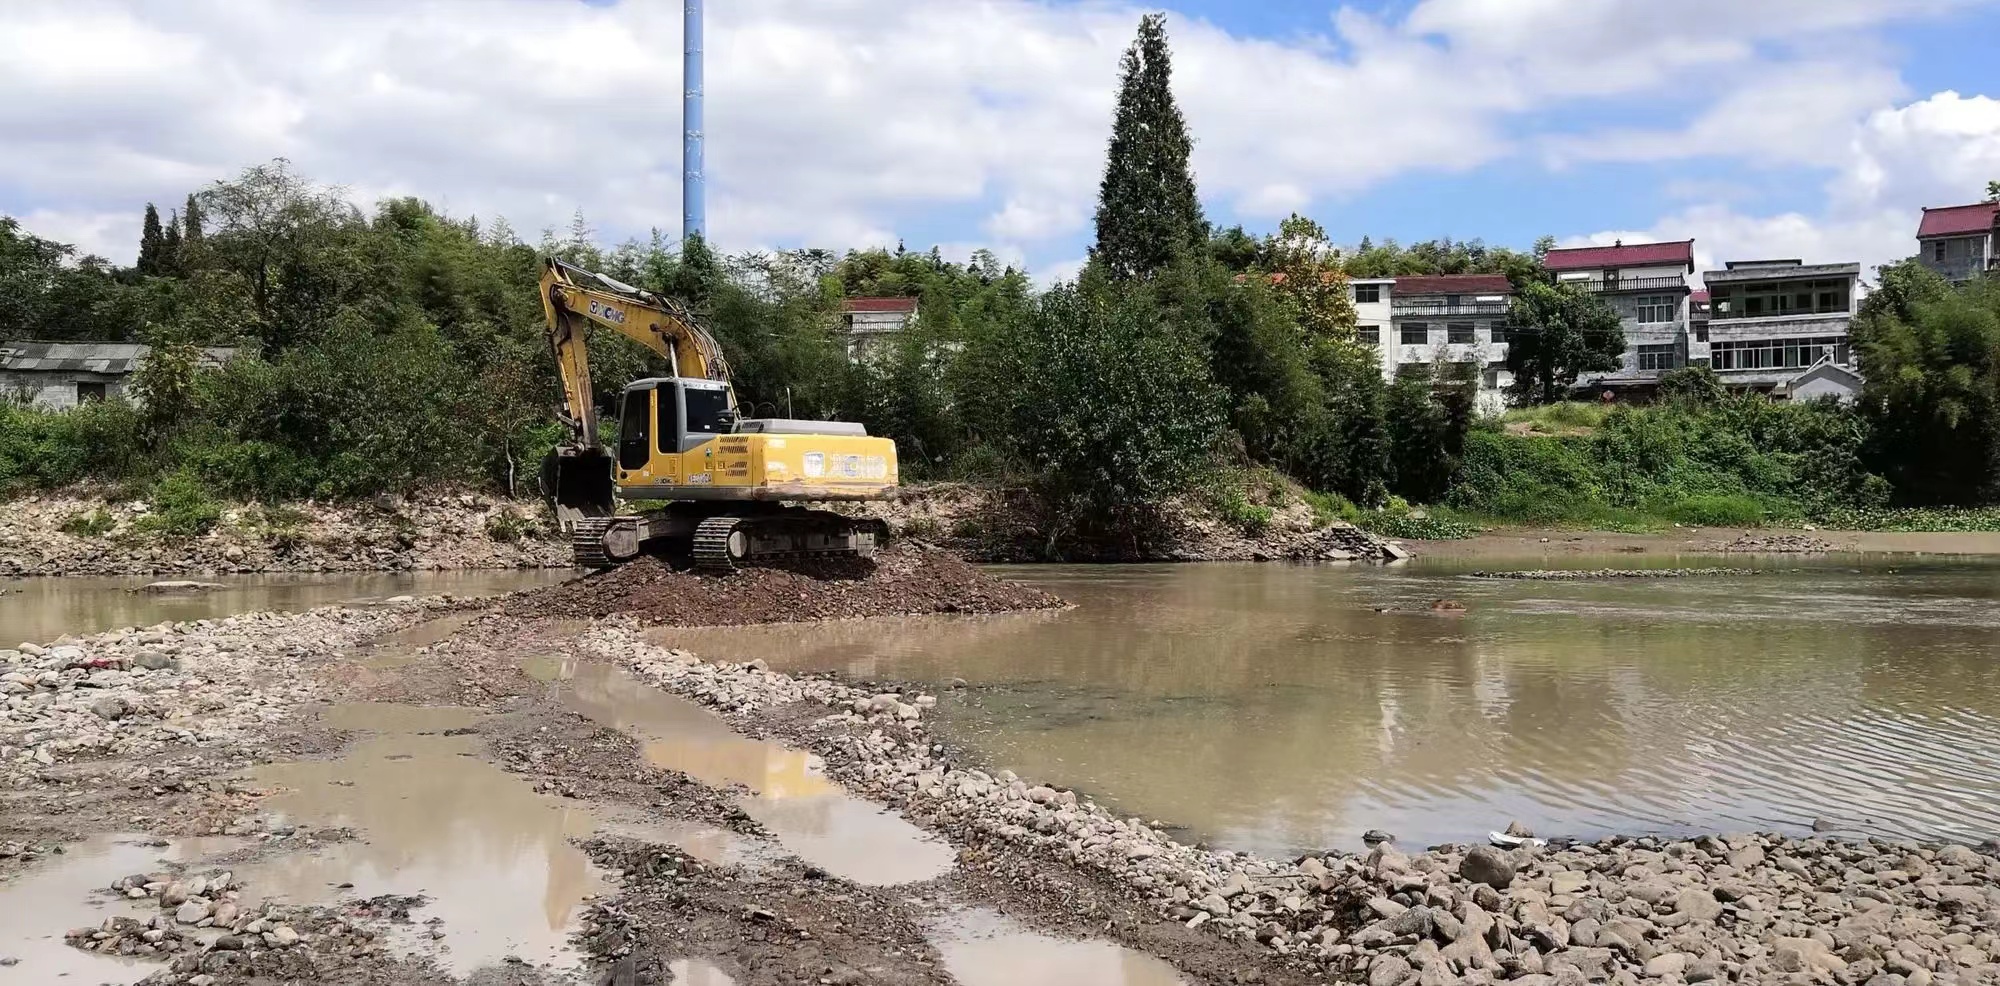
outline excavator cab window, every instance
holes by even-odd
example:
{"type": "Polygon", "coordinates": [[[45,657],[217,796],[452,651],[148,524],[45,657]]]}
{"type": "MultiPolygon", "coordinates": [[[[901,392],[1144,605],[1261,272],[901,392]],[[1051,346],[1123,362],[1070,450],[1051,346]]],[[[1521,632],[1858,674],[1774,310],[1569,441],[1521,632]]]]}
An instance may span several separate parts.
{"type": "Polygon", "coordinates": [[[734,415],[729,406],[728,390],[719,385],[705,386],[690,381],[683,386],[687,415],[687,432],[691,438],[703,438],[732,432],[734,425],[734,415]]]}
{"type": "Polygon", "coordinates": [[[618,461],[621,468],[628,471],[637,471],[647,467],[652,458],[652,388],[627,390],[623,396],[620,420],[618,461]]]}

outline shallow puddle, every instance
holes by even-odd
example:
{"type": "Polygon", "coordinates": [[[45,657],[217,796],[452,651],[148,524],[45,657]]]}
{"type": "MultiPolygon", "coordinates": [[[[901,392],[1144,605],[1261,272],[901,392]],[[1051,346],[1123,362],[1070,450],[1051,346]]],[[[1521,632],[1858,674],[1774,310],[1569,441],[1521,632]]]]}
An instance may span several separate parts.
{"type": "Polygon", "coordinates": [[[420,652],[449,638],[479,616],[479,612],[461,612],[438,617],[377,638],[356,649],[355,656],[364,667],[377,670],[400,668],[413,663],[422,656],[420,652]]]}
{"type": "Polygon", "coordinates": [[[699,959],[675,960],[669,964],[669,972],[674,986],[735,986],[736,980],[708,961],[699,959]]]}
{"type": "Polygon", "coordinates": [[[1176,969],[1165,961],[1106,941],[1067,940],[1037,932],[994,910],[980,906],[958,909],[932,925],[930,938],[941,954],[946,970],[963,986],[1012,986],[1029,983],[1060,983],[1066,986],[1181,986],[1184,982],[1176,969]]]}
{"type": "Polygon", "coordinates": [[[165,862],[192,862],[208,852],[233,847],[238,840],[183,840],[162,848],[143,835],[101,835],[64,846],[65,853],[40,859],[0,886],[0,959],[17,959],[14,965],[0,967],[0,984],[87,983],[134,983],[159,970],[161,958],[109,957],[68,947],[63,936],[70,928],[100,925],[106,917],[122,914],[147,917],[158,911],[157,901],[148,900],[144,910],[109,892],[110,884],[126,875],[159,871],[165,862]]]}
{"type": "Polygon", "coordinates": [[[772,863],[784,855],[778,847],[763,840],[699,822],[677,819],[627,819],[615,814],[599,821],[596,831],[602,834],[676,846],[695,858],[711,865],[759,868],[772,863]]]}
{"type": "Polygon", "coordinates": [[[741,786],[751,792],[738,800],[744,811],[773,832],[786,850],[834,875],[867,885],[891,885],[929,880],[949,871],[955,855],[950,846],[926,835],[899,816],[850,795],[823,774],[816,757],[801,751],[744,737],[709,711],[646,683],[611,665],[567,659],[543,659],[530,662],[526,670],[534,677],[554,684],[565,707],[641,739],[645,757],[656,766],[679,771],[713,786],[741,786]]]}
{"type": "Polygon", "coordinates": [[[245,896],[314,903],[391,893],[424,895],[423,919],[443,918],[441,941],[429,942],[430,928],[420,924],[404,929],[408,940],[440,954],[440,963],[460,976],[512,957],[564,968],[579,960],[567,941],[586,898],[607,888],[601,873],[568,839],[593,833],[599,820],[573,803],[534,794],[526,781],[479,757],[479,737],[442,735],[479,718],[476,710],[365,704],[331,708],[324,719],[338,727],[373,731],[336,760],[274,764],[254,771],[254,784],[282,790],[265,800],[266,808],[296,823],[354,828],[359,838],[277,858],[239,870],[246,882],[245,896]]]}

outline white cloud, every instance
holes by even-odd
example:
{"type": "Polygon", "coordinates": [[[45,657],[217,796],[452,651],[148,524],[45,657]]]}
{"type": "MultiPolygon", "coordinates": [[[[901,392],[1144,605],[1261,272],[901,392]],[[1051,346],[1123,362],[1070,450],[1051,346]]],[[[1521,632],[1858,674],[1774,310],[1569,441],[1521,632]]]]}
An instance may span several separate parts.
{"type": "Polygon", "coordinates": [[[1567,239],[1572,244],[1695,238],[1698,270],[1717,269],[1724,260],[1794,257],[1811,262],[1861,262],[1866,276],[1877,266],[1910,256],[1915,250],[1914,235],[1924,206],[1959,205],[1979,199],[1987,182],[2000,176],[2000,100],[1984,97],[1967,98],[1949,90],[1906,105],[1881,109],[1841,130],[1843,151],[1823,162],[1836,171],[1826,186],[1826,208],[1815,214],[1791,212],[1763,216],[1722,200],[1693,204],[1661,218],[1648,229],[1603,231],[1567,239]]]}
{"type": "MultiPolygon", "coordinates": [[[[72,220],[116,259],[130,260],[144,201],[170,205],[201,184],[278,155],[358,196],[413,194],[486,219],[503,213],[526,238],[582,209],[604,236],[679,230],[679,9],[669,1],[598,7],[541,0],[409,0],[394,5],[273,0],[12,0],[0,9],[0,208],[62,216],[129,216],[122,238],[72,220]]],[[[1860,35],[1883,21],[1942,12],[1975,0],[1598,0],[1423,0],[1398,17],[1335,10],[1329,38],[1242,38],[1200,19],[1173,18],[1177,93],[1197,140],[1193,165],[1208,199],[1265,219],[1415,172],[1462,172],[1519,152],[1521,123],[1607,100],[1640,106],[1694,92],[1705,103],[1689,136],[1704,153],[1818,158],[1834,151],[1820,135],[1896,97],[1898,81],[1860,35]],[[1745,127],[1755,100],[1711,91],[1718,80],[1784,83],[1783,96],[1810,108],[1785,126],[1745,127]]],[[[887,245],[932,215],[975,216],[985,235],[1024,247],[1037,270],[1061,269],[1086,237],[1111,114],[1117,59],[1142,8],[1113,0],[1058,4],[1039,0],[733,0],[708,10],[709,229],[723,248],[887,245]]],[[[1669,135],[1622,131],[1569,150],[1632,159],[1692,153],[1669,135]]]]}

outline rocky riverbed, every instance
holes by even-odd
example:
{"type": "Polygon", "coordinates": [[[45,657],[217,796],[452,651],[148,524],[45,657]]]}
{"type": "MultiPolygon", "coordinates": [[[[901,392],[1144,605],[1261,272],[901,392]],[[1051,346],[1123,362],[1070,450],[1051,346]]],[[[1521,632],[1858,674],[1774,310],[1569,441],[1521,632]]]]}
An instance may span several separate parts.
{"type": "Polygon", "coordinates": [[[719,665],[647,644],[625,629],[597,628],[591,646],[667,689],[714,706],[748,731],[801,720],[790,711],[803,704],[826,711],[788,733],[823,755],[833,776],[946,833],[969,851],[1028,858],[1010,865],[1076,867],[1144,897],[1155,911],[1183,925],[1264,949],[1273,965],[1387,985],[1461,982],[1580,983],[1773,982],[1911,983],[2000,982],[2000,860],[1973,848],[1751,834],[1679,840],[1639,838],[1570,846],[1447,846],[1407,853],[1386,842],[1365,856],[1326,854],[1277,861],[1185,845],[1154,824],[1117,816],[1076,793],[963,763],[922,722],[935,696],[861,689],[826,679],[796,679],[749,665],[719,665]]]}
{"type": "MultiPolygon", "coordinates": [[[[124,867],[65,891],[105,901],[92,923],[43,929],[77,954],[141,959],[157,981],[215,986],[286,981],[382,986],[409,983],[681,982],[695,969],[721,970],[741,983],[938,983],[976,981],[975,970],[952,966],[948,917],[966,907],[997,913],[1033,929],[1018,951],[1065,939],[1099,943],[1126,969],[1164,961],[1161,983],[1529,983],[1971,983],[2000,981],[2000,866],[1990,849],[1768,833],[1541,844],[1516,829],[1513,846],[1398,847],[1273,859],[1190,844],[1163,823],[1119,815],[1084,795],[974,759],[931,721],[957,694],[711,662],[649,643],[633,614],[569,621],[446,600],[406,600],[388,606],[157,625],[0,650],[0,906],[26,914],[7,894],[111,833],[232,838],[198,859],[124,867]],[[569,960],[510,953],[452,897],[522,901],[532,922],[567,913],[569,960]],[[545,846],[547,874],[526,885],[504,883],[507,866],[461,855],[491,842],[545,846]],[[424,876],[426,897],[384,896],[368,860],[424,876]],[[890,857],[929,854],[946,845],[939,871],[894,875],[890,857]],[[810,793],[815,827],[774,808],[810,793]],[[284,899],[284,887],[319,887],[312,899],[284,899]],[[789,786],[777,803],[751,797],[771,785],[789,786]]],[[[1019,981],[1094,981],[1072,968],[1019,981]]]]}

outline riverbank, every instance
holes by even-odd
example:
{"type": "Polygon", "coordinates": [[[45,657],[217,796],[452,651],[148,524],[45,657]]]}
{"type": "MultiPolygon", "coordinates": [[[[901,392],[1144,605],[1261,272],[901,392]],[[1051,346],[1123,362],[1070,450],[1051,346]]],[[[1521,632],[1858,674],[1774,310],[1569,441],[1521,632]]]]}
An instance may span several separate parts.
{"type": "Polygon", "coordinates": [[[1968,556],[2000,555],[2000,532],[1925,532],[1790,530],[1770,528],[1688,528],[1642,533],[1520,528],[1490,530],[1473,537],[1454,540],[1408,540],[1403,542],[1420,557],[1438,559],[1525,559],[1622,554],[1648,554],[1658,556],[1736,554],[1807,554],[1830,553],[1968,556]]]}
{"type": "MultiPolygon", "coordinates": [[[[1189,845],[1160,824],[1118,815],[1082,794],[973,759],[935,720],[960,694],[769,671],[758,661],[723,664],[653,645],[623,616],[579,624],[442,600],[182,623],[46,643],[9,653],[0,792],[0,912],[54,914],[133,875],[66,950],[83,959],[126,953],[167,982],[231,985],[267,976],[360,986],[451,982],[652,981],[703,969],[749,982],[977,983],[983,958],[988,981],[1091,981],[1074,948],[1164,983],[1309,983],[1332,977],[1393,986],[1432,982],[1984,982],[2000,974],[2000,861],[1972,848],[1765,834],[1508,849],[1456,846],[1268,858],[1189,845]],[[102,839],[170,839],[100,879],[35,880],[92,858],[102,839]],[[1001,955],[966,950],[963,928],[999,926],[1012,927],[1001,955]],[[8,895],[26,885],[39,895],[30,908],[8,895]],[[496,858],[484,846],[534,846],[496,858]]],[[[82,964],[73,971],[109,980],[108,966],[82,964]]]]}
{"type": "Polygon", "coordinates": [[[569,567],[570,551],[539,502],[509,502],[468,492],[418,497],[383,496],[370,501],[334,504],[307,502],[283,506],[244,504],[220,508],[199,533],[175,532],[164,525],[162,511],[143,501],[122,501],[83,493],[59,496],[24,496],[6,500],[0,515],[0,577],[163,575],[212,575],[233,573],[401,571],[569,567]]]}
{"type": "MultiPolygon", "coordinates": [[[[541,502],[506,500],[464,491],[413,497],[385,496],[362,502],[221,506],[198,533],[183,532],[185,518],[170,524],[157,506],[81,490],[71,494],[15,497],[0,512],[0,577],[431,571],[571,567],[571,550],[541,502]]],[[[1167,511],[1155,536],[1134,545],[1060,545],[1051,543],[1024,491],[951,484],[906,487],[894,501],[849,508],[888,521],[896,538],[938,546],[970,561],[1042,561],[1054,558],[1106,561],[1385,561],[1402,557],[1401,549],[1347,523],[1319,516],[1295,497],[1262,510],[1251,530],[1192,500],[1167,511]]]]}

